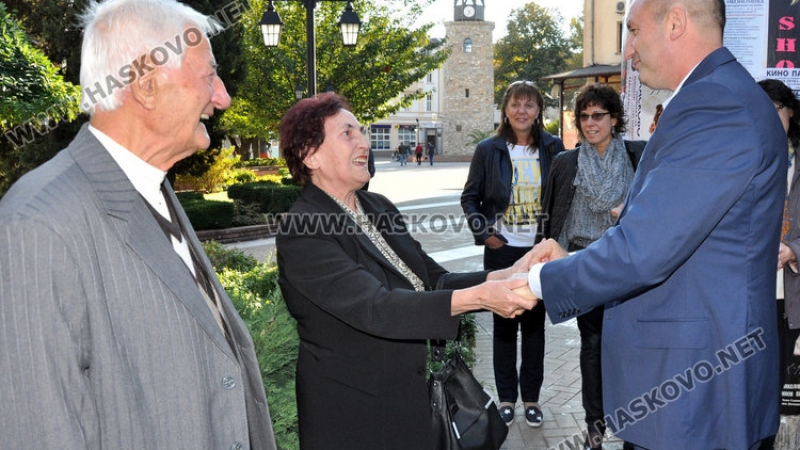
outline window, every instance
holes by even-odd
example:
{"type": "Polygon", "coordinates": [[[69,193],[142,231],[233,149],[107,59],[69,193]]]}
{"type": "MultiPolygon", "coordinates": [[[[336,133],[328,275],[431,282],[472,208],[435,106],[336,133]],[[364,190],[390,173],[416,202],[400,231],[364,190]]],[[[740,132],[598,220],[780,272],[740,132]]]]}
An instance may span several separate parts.
{"type": "Polygon", "coordinates": [[[427,82],[432,83],[433,81],[433,76],[432,72],[427,74],[427,82]]]}
{"type": "Polygon", "coordinates": [[[426,98],[426,105],[425,109],[427,113],[428,112],[432,111],[432,104],[433,98],[432,94],[428,94],[426,98]]]}
{"type": "Polygon", "coordinates": [[[466,89],[465,92],[465,97],[468,98],[469,98],[470,94],[470,93],[469,89],[466,89]]]}
{"type": "Polygon", "coordinates": [[[372,126],[370,132],[370,145],[373,150],[391,150],[390,133],[390,128],[387,126],[372,126]]]}
{"type": "Polygon", "coordinates": [[[412,125],[401,125],[398,131],[398,135],[399,143],[405,142],[407,144],[416,143],[416,128],[412,125]]]}
{"type": "Polygon", "coordinates": [[[463,43],[463,52],[466,53],[471,53],[473,49],[473,42],[470,38],[466,38],[463,43]]]}
{"type": "Polygon", "coordinates": [[[622,50],[624,44],[623,41],[623,25],[622,21],[618,21],[617,34],[617,55],[618,53],[619,55],[622,50]]]}

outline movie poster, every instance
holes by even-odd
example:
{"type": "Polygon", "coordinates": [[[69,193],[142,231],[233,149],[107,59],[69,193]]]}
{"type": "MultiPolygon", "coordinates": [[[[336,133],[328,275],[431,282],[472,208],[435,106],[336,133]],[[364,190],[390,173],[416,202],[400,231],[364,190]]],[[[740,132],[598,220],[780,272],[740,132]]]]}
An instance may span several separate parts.
{"type": "Polygon", "coordinates": [[[768,38],[766,67],[762,78],[771,78],[780,79],[797,93],[800,89],[800,53],[798,53],[798,41],[800,37],[800,30],[798,22],[800,15],[800,0],[769,0],[769,22],[767,34],[768,38]]]}

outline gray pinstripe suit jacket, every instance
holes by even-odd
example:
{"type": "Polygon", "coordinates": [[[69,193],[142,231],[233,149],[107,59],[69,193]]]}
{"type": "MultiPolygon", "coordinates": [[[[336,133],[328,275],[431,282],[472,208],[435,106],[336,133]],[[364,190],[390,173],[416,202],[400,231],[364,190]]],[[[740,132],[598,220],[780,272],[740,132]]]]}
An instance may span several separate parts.
{"type": "MultiPolygon", "coordinates": [[[[251,337],[215,276],[212,282],[221,295],[239,356],[233,353],[187,268],[174,251],[138,193],[110,155],[84,126],[70,146],[44,165],[22,178],[0,201],[0,368],[4,382],[0,392],[0,433],[6,448],[75,450],[80,449],[275,449],[268,407],[251,337]]],[[[183,210],[178,209],[179,218],[189,232],[189,246],[200,246],[183,210]]],[[[213,274],[208,258],[200,251],[206,270],[213,274]]]]}

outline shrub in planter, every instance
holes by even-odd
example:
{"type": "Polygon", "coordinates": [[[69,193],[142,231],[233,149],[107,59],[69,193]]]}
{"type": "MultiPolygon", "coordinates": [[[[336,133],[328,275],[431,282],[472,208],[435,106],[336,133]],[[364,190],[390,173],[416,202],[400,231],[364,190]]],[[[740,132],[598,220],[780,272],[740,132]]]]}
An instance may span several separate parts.
{"type": "Polygon", "coordinates": [[[290,207],[299,196],[302,190],[302,186],[278,184],[268,180],[258,181],[259,182],[236,184],[231,186],[228,190],[228,197],[234,200],[240,200],[245,203],[253,203],[259,205],[262,213],[272,215],[276,215],[288,211],[290,207]]]}
{"type": "Polygon", "coordinates": [[[193,227],[197,230],[220,229],[231,227],[234,213],[234,206],[232,202],[204,200],[191,200],[185,201],[181,199],[181,203],[193,227]]]}

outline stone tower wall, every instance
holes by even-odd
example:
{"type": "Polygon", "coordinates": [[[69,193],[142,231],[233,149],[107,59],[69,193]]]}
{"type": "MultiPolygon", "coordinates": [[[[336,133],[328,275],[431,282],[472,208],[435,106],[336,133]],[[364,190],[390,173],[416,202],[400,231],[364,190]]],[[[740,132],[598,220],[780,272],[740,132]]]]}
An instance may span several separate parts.
{"type": "Polygon", "coordinates": [[[494,28],[494,22],[478,21],[454,21],[445,23],[447,44],[451,49],[451,55],[442,68],[444,77],[441,116],[443,131],[443,154],[456,156],[473,154],[476,145],[469,143],[472,130],[489,131],[494,129],[493,88],[494,84],[492,32],[494,28]],[[468,37],[472,40],[472,52],[464,53],[464,42],[468,37]]]}

